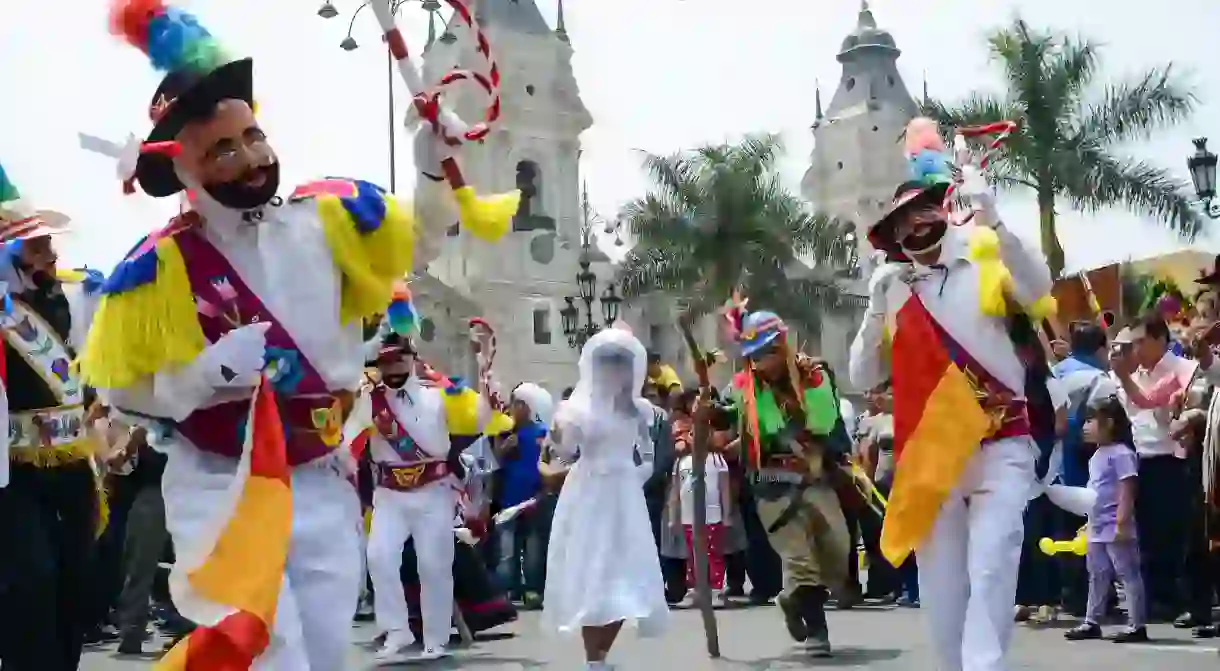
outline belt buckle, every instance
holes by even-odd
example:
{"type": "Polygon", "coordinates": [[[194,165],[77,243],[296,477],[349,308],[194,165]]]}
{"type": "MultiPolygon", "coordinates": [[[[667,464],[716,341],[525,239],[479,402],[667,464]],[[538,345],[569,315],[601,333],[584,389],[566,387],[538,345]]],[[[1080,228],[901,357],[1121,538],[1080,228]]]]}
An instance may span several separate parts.
{"type": "Polygon", "coordinates": [[[405,489],[410,489],[416,487],[423,475],[426,468],[426,464],[419,464],[414,466],[402,467],[404,466],[392,467],[390,470],[390,477],[396,485],[405,489]]]}

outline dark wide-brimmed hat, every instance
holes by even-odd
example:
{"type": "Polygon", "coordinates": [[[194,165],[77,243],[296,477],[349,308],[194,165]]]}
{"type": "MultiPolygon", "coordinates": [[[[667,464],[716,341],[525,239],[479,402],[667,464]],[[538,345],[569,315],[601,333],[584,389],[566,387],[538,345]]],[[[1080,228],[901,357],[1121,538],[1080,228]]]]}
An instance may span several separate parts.
{"type": "Polygon", "coordinates": [[[885,252],[890,260],[907,260],[897,239],[894,230],[900,215],[911,210],[931,203],[938,204],[943,203],[948,186],[947,182],[929,184],[921,181],[909,181],[900,185],[895,191],[892,202],[880,219],[868,231],[868,241],[873,248],[885,252]]]}
{"type": "MultiPolygon", "coordinates": [[[[244,58],[221,66],[203,75],[191,70],[172,71],[164,77],[150,104],[149,115],[154,125],[146,140],[147,144],[174,140],[190,119],[206,116],[221,102],[227,100],[241,100],[254,107],[252,59],[244,58]]],[[[136,177],[142,189],[150,196],[161,197],[173,195],[183,190],[184,186],[174,172],[173,159],[163,152],[141,152],[136,169],[136,177]]]]}
{"type": "Polygon", "coordinates": [[[1220,287],[1220,254],[1215,259],[1212,267],[1210,271],[1206,270],[1201,271],[1199,277],[1195,280],[1197,284],[1213,287],[1220,287]]]}

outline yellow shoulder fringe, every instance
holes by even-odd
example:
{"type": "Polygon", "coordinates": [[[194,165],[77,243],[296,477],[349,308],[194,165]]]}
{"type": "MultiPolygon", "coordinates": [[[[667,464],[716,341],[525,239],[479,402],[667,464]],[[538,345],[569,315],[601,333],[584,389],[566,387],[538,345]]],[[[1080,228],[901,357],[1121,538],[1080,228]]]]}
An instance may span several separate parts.
{"type": "MultiPolygon", "coordinates": [[[[1010,300],[1020,306],[1013,298],[1013,282],[1011,273],[1001,260],[998,236],[995,231],[984,227],[978,227],[971,233],[967,256],[979,268],[979,308],[983,314],[995,317],[1008,316],[1010,300]]],[[[1037,323],[1056,312],[1057,306],[1054,297],[1049,294],[1038,298],[1032,305],[1021,305],[1022,309],[1037,323]]]]}
{"type": "Polygon", "coordinates": [[[478,407],[480,396],[470,388],[464,388],[456,392],[442,391],[448,434],[456,436],[477,436],[481,434],[478,407]]]}
{"type": "MultiPolygon", "coordinates": [[[[184,260],[174,240],[168,237],[155,244],[157,271],[153,281],[120,293],[102,296],[79,363],[84,384],[99,388],[125,388],[156,372],[178,368],[192,361],[206,344],[196,313],[196,308],[184,260]]],[[[363,233],[338,197],[322,196],[315,201],[332,259],[341,276],[340,322],[347,324],[381,313],[390,300],[393,282],[405,276],[411,268],[414,239],[414,218],[390,196],[383,196],[386,212],[376,229],[363,233]]]]}

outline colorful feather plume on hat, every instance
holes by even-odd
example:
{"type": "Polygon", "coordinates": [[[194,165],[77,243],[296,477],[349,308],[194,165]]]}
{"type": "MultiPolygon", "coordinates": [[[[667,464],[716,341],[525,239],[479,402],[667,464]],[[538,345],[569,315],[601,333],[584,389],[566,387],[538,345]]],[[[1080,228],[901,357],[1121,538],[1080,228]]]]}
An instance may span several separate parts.
{"type": "Polygon", "coordinates": [[[0,204],[19,200],[21,196],[18,190],[8,177],[2,165],[0,165],[0,204]]]}
{"type": "Polygon", "coordinates": [[[179,8],[167,5],[161,0],[114,0],[111,7],[110,31],[146,54],[155,69],[162,72],[189,70],[202,75],[210,72],[231,60],[214,37],[199,22],[195,16],[179,8]]]}
{"type": "Polygon", "coordinates": [[[399,282],[395,286],[390,303],[387,310],[387,319],[392,331],[402,336],[409,336],[418,327],[419,319],[418,313],[414,307],[410,291],[405,282],[399,282]]]}

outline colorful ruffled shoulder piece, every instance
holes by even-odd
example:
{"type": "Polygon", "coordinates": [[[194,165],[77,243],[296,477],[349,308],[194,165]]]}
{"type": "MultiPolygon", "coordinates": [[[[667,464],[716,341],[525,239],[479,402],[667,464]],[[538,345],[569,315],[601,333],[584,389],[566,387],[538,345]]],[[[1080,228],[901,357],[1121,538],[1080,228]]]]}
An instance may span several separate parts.
{"type": "Polygon", "coordinates": [[[100,287],[101,295],[80,362],[81,373],[85,383],[94,387],[111,389],[128,387],[144,377],[165,369],[184,365],[194,359],[204,347],[205,339],[199,323],[185,263],[174,237],[197,223],[192,216],[180,216],[171,221],[169,225],[145,237],[124,258],[100,287]]]}
{"type": "Polygon", "coordinates": [[[460,378],[449,378],[450,384],[443,390],[442,395],[448,431],[451,436],[477,436],[482,434],[482,421],[480,410],[481,397],[460,378]]]}
{"type": "Polygon", "coordinates": [[[413,213],[399,203],[394,196],[375,184],[360,180],[333,177],[308,183],[297,188],[288,199],[290,204],[311,202],[315,205],[335,264],[344,276],[341,300],[341,322],[347,323],[381,314],[391,300],[395,284],[411,270],[415,237],[415,225],[413,213]]]}

